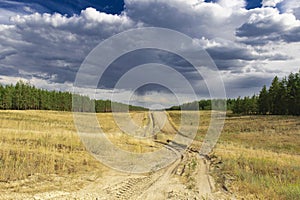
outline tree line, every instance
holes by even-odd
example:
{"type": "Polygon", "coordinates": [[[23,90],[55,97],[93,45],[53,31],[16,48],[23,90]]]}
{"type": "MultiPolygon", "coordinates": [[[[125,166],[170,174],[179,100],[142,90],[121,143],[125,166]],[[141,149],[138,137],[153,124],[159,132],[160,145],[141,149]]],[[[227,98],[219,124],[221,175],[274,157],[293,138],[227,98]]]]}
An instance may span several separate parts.
{"type": "MultiPolygon", "coordinates": [[[[178,106],[173,106],[167,109],[168,110],[212,110],[210,109],[224,110],[226,107],[226,100],[222,99],[215,99],[211,100],[203,100],[186,103],[183,104],[178,106]]],[[[228,108],[228,105],[227,106],[228,108]]]]}
{"type": "Polygon", "coordinates": [[[37,88],[30,84],[22,81],[18,81],[15,85],[12,84],[4,86],[0,84],[0,109],[5,110],[25,110],[29,109],[38,110],[49,110],[64,111],[68,111],[101,112],[111,112],[113,107],[115,111],[140,110],[146,110],[145,108],[114,102],[109,101],[111,100],[97,100],[91,99],[87,96],[81,95],[75,95],[69,92],[55,91],[50,91],[42,89],[37,88]],[[72,103],[73,99],[75,101],[72,103]]]}
{"type": "Polygon", "coordinates": [[[251,97],[238,98],[233,101],[233,105],[232,110],[234,113],[241,114],[258,114],[289,115],[300,115],[300,70],[299,73],[292,73],[287,77],[285,77],[280,80],[277,76],[273,79],[270,87],[268,89],[265,84],[259,93],[259,95],[255,95],[251,97]]]}
{"type": "MultiPolygon", "coordinates": [[[[273,79],[270,87],[268,88],[264,85],[258,95],[248,96],[241,98],[222,100],[224,99],[206,100],[202,100],[171,107],[167,110],[210,110],[213,108],[223,108],[225,103],[228,111],[229,110],[236,114],[259,114],[290,115],[300,115],[300,70],[299,73],[292,73],[287,77],[285,77],[280,80],[277,76],[273,79]]],[[[146,108],[119,103],[108,100],[95,100],[83,95],[75,95],[69,92],[51,91],[40,89],[28,83],[19,80],[15,85],[0,85],[0,109],[27,110],[25,109],[44,110],[71,111],[86,112],[111,112],[113,107],[115,111],[121,111],[133,110],[131,111],[147,110],[146,108]]]]}
{"type": "MultiPolygon", "coordinates": [[[[228,110],[232,110],[233,113],[238,114],[244,114],[248,115],[255,114],[260,114],[267,115],[265,114],[280,115],[300,115],[300,70],[299,73],[292,73],[287,77],[285,77],[280,80],[277,76],[273,79],[270,87],[268,88],[264,85],[258,95],[249,96],[243,97],[239,97],[235,99],[227,99],[226,104],[228,110]]],[[[221,103],[225,100],[202,100],[171,107],[169,110],[212,110],[212,103],[221,103]]]]}

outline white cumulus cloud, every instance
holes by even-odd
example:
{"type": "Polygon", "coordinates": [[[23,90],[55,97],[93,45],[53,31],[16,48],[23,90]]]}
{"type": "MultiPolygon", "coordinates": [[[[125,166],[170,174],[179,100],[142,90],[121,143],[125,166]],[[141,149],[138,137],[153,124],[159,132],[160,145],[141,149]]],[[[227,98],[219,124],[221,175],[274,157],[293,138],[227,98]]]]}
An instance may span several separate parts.
{"type": "Polygon", "coordinates": [[[265,7],[274,7],[279,3],[285,0],[263,0],[262,2],[262,6],[265,7]]]}
{"type": "Polygon", "coordinates": [[[38,13],[28,7],[24,8],[25,13],[12,12],[3,8],[0,9],[0,82],[5,83],[22,77],[31,80],[36,84],[43,87],[47,84],[66,90],[74,80],[77,70],[88,53],[100,42],[116,34],[129,29],[139,27],[163,27],[179,31],[188,35],[205,48],[214,60],[226,78],[228,90],[232,90],[231,84],[240,84],[243,89],[243,93],[238,93],[238,89],[234,87],[234,94],[239,95],[246,93],[244,89],[248,83],[251,92],[257,90],[258,84],[250,85],[251,81],[255,81],[255,77],[259,77],[257,83],[269,84],[262,79],[264,72],[270,72],[269,78],[276,73],[269,70],[272,65],[278,71],[285,63],[286,66],[280,75],[286,74],[290,71],[295,69],[295,64],[300,63],[296,56],[299,50],[294,46],[300,42],[300,8],[298,0],[263,0],[263,7],[250,10],[246,10],[246,0],[219,0],[215,2],[207,3],[203,0],[125,0],[125,9],[120,15],[114,15],[100,12],[93,8],[86,8],[77,15],[69,16],[58,14],[38,13]],[[290,57],[288,49],[291,44],[294,52],[290,57]],[[293,67],[288,66],[292,63],[293,67]]]}

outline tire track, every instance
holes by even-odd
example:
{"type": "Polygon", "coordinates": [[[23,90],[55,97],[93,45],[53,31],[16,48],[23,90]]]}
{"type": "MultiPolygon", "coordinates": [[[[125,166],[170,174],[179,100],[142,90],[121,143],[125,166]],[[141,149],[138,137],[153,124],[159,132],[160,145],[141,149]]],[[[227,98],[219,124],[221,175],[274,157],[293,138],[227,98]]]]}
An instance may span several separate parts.
{"type": "MultiPolygon", "coordinates": [[[[173,152],[177,159],[168,167],[160,170],[156,172],[145,176],[133,177],[128,178],[112,187],[106,190],[111,195],[112,199],[119,199],[123,200],[132,199],[137,199],[144,198],[142,197],[152,189],[150,188],[154,188],[158,185],[157,182],[164,182],[169,179],[169,177],[173,174],[175,170],[178,166],[182,159],[182,155],[178,149],[182,150],[181,147],[173,144],[172,145],[167,143],[160,143],[165,145],[163,147],[173,152]]],[[[146,129],[144,135],[151,136],[155,139],[156,133],[160,130],[165,123],[161,124],[157,122],[161,119],[156,119],[152,111],[148,116],[149,118],[149,122],[146,129]]]]}
{"type": "Polygon", "coordinates": [[[151,180],[151,177],[147,176],[143,176],[145,177],[139,177],[129,178],[123,181],[119,184],[118,183],[117,188],[113,188],[113,190],[108,193],[111,193],[111,197],[114,199],[118,199],[123,200],[132,199],[132,196],[136,195],[138,191],[142,191],[142,189],[148,185],[151,180]]]}

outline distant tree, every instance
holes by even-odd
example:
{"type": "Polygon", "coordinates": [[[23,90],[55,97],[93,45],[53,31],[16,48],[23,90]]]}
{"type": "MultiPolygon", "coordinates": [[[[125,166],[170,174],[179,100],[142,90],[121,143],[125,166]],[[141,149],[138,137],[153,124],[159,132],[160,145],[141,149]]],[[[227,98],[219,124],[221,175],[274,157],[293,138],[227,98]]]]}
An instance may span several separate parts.
{"type": "Polygon", "coordinates": [[[181,110],[198,110],[199,108],[199,102],[195,101],[194,102],[188,103],[186,103],[181,106],[181,110]]]}
{"type": "MultiPolygon", "coordinates": [[[[171,107],[169,110],[211,110],[212,108],[223,109],[227,104],[227,108],[238,114],[278,114],[283,115],[287,114],[294,115],[300,115],[300,70],[299,73],[291,73],[288,77],[281,80],[276,76],[273,80],[269,89],[264,85],[258,96],[254,95],[251,97],[239,97],[236,99],[227,99],[202,100],[171,107]]],[[[36,88],[28,83],[24,83],[23,81],[19,81],[14,85],[8,85],[4,86],[0,85],[0,109],[32,109],[53,110],[70,111],[72,110],[80,112],[112,112],[112,102],[108,100],[95,100],[91,99],[87,96],[77,95],[73,95],[69,92],[55,91],[49,91],[36,88]]],[[[120,103],[115,103],[114,101],[113,106],[119,111],[134,110],[145,110],[145,108],[130,105],[130,106],[120,103]]]]}
{"type": "Polygon", "coordinates": [[[4,109],[3,104],[3,99],[5,90],[3,86],[0,84],[0,109],[4,109]]]}
{"type": "Polygon", "coordinates": [[[233,113],[240,114],[242,113],[242,106],[241,97],[239,96],[236,100],[235,98],[232,108],[233,113]]]}
{"type": "Polygon", "coordinates": [[[3,109],[13,109],[13,101],[14,89],[13,85],[6,85],[4,90],[3,97],[3,109]]]}
{"type": "MultiPolygon", "coordinates": [[[[263,114],[286,115],[300,115],[300,71],[294,74],[292,73],[287,77],[280,80],[277,76],[273,78],[271,85],[269,89],[264,85],[260,92],[258,96],[254,94],[251,98],[247,96],[242,98],[240,96],[236,99],[227,99],[227,109],[231,110],[235,113],[240,114],[263,114]]],[[[207,109],[211,109],[212,104],[215,106],[220,103],[224,103],[224,100],[201,100],[198,102],[200,110],[207,109]],[[205,105],[208,104],[208,106],[205,105]]],[[[187,110],[192,108],[192,103],[186,103],[180,106],[176,106],[169,108],[172,110],[179,110],[180,107],[187,110]]]]}
{"type": "Polygon", "coordinates": [[[269,94],[267,90],[266,86],[265,84],[260,92],[258,100],[258,110],[260,114],[264,114],[264,115],[268,113],[270,110],[270,105],[269,94]]]}
{"type": "Polygon", "coordinates": [[[202,110],[210,110],[211,108],[211,100],[200,100],[199,103],[199,109],[202,110]]]}
{"type": "MultiPolygon", "coordinates": [[[[287,91],[287,83],[286,78],[283,78],[279,83],[279,87],[277,97],[276,108],[277,106],[277,114],[283,115],[288,114],[288,110],[287,91]]],[[[275,112],[274,114],[276,114],[275,112]]]]}
{"type": "Polygon", "coordinates": [[[13,109],[19,109],[17,110],[21,109],[22,95],[22,89],[21,87],[22,81],[20,81],[16,83],[14,91],[13,105],[13,109]]]}
{"type": "Polygon", "coordinates": [[[287,96],[288,112],[289,114],[296,115],[300,115],[300,78],[299,76],[300,70],[299,73],[294,74],[292,73],[288,76],[287,85],[287,96]]]}
{"type": "Polygon", "coordinates": [[[300,71],[299,69],[299,74],[298,72],[295,76],[295,92],[296,90],[295,95],[295,110],[294,114],[296,115],[300,115],[300,71]]]}
{"type": "MultiPolygon", "coordinates": [[[[111,100],[97,100],[91,99],[87,96],[79,95],[74,95],[70,92],[54,91],[50,91],[39,89],[34,86],[29,84],[22,81],[18,81],[15,85],[8,85],[4,86],[0,85],[0,109],[16,109],[20,110],[27,109],[54,110],[67,111],[71,111],[73,106],[73,111],[84,112],[111,112],[111,100]]],[[[113,103],[117,107],[117,111],[138,110],[145,110],[147,109],[137,106],[130,106],[120,103],[113,103]]]]}
{"type": "Polygon", "coordinates": [[[257,95],[253,95],[251,98],[250,103],[250,114],[257,114],[258,112],[258,97],[257,95]]]}
{"type": "Polygon", "coordinates": [[[278,105],[280,104],[280,100],[281,98],[279,93],[280,89],[280,85],[279,80],[277,76],[275,76],[269,89],[270,108],[270,112],[273,114],[279,114],[279,109],[278,105]]]}

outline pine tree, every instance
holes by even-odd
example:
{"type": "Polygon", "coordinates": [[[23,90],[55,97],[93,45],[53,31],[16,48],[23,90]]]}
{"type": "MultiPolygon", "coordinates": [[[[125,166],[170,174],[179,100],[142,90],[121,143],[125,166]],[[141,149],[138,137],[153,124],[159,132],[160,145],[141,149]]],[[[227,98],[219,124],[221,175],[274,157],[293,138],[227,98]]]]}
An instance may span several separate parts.
{"type": "Polygon", "coordinates": [[[283,115],[287,114],[287,103],[288,105],[287,98],[287,83],[286,78],[283,78],[279,83],[279,87],[277,96],[278,96],[277,109],[278,113],[277,114],[283,115]]]}
{"type": "Polygon", "coordinates": [[[0,84],[0,109],[4,109],[3,104],[3,99],[5,90],[3,86],[0,84]]]}
{"type": "Polygon", "coordinates": [[[240,114],[242,113],[242,102],[240,97],[238,97],[235,101],[232,109],[233,113],[240,114]]]}
{"type": "Polygon", "coordinates": [[[288,109],[288,113],[294,115],[300,115],[300,80],[299,73],[294,74],[292,73],[288,76],[287,87],[287,99],[288,109]]]}
{"type": "Polygon", "coordinates": [[[264,114],[264,115],[268,113],[269,111],[270,113],[270,105],[269,94],[267,90],[266,86],[265,84],[260,92],[258,100],[258,109],[260,114],[264,114]]]}
{"type": "Polygon", "coordinates": [[[270,112],[273,114],[279,114],[278,104],[279,105],[280,103],[279,89],[280,90],[279,80],[277,76],[275,76],[269,89],[270,106],[270,112]]]}
{"type": "Polygon", "coordinates": [[[3,109],[13,109],[13,101],[14,89],[13,85],[7,85],[5,88],[3,95],[3,109]]]}
{"type": "Polygon", "coordinates": [[[258,112],[258,96],[254,95],[253,95],[250,101],[250,114],[257,114],[258,112]]]}
{"type": "Polygon", "coordinates": [[[300,115],[300,71],[299,69],[299,73],[296,73],[295,78],[296,79],[295,84],[296,85],[295,88],[296,93],[295,96],[296,101],[295,102],[295,115],[300,115]]]}

